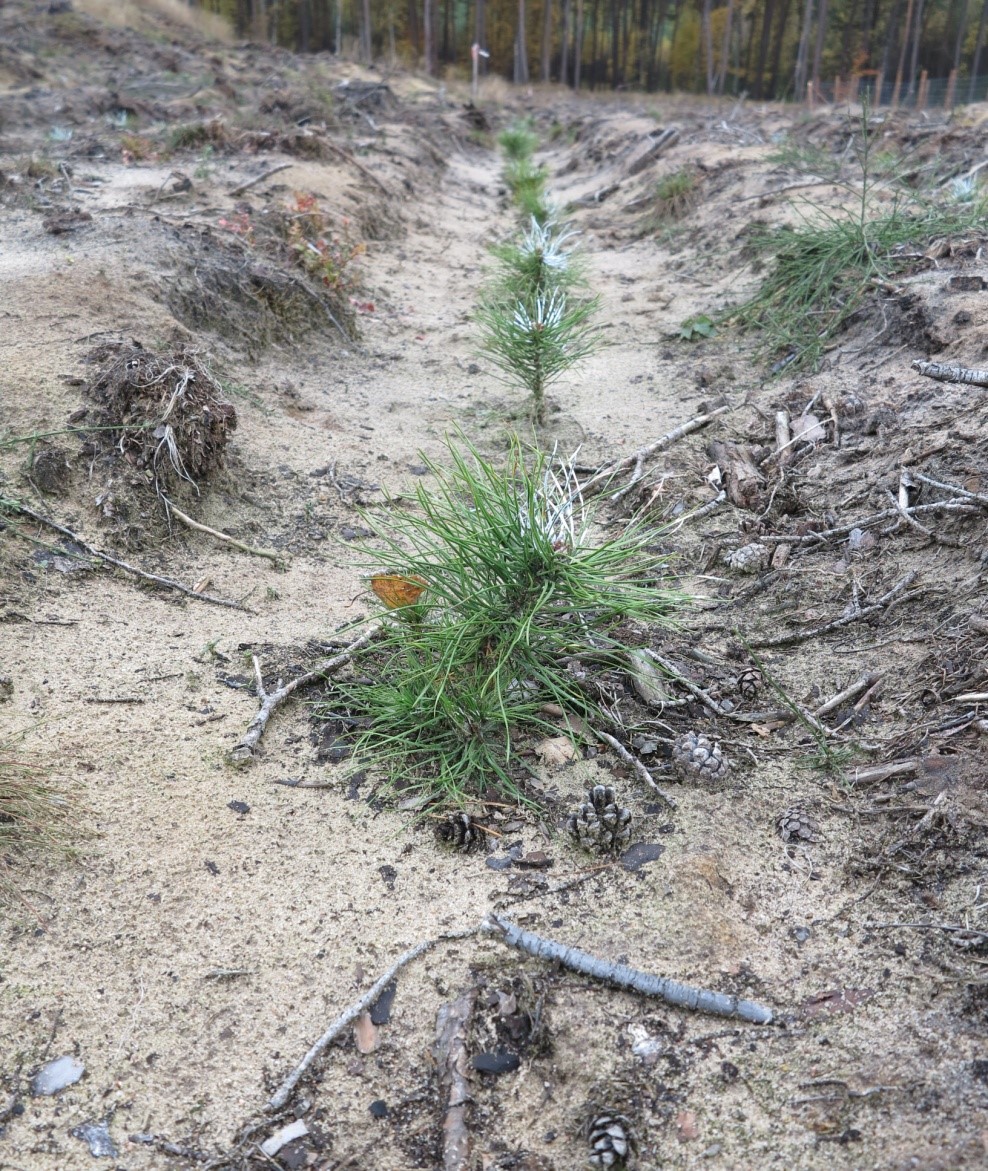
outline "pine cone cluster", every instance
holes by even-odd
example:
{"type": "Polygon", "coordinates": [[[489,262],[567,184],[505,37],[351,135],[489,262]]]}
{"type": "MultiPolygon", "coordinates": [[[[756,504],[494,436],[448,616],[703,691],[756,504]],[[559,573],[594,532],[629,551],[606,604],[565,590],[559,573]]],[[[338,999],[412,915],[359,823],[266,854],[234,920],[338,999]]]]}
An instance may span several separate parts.
{"type": "Polygon", "coordinates": [[[794,807],[785,811],[777,817],[776,822],[777,831],[784,842],[801,841],[812,843],[820,841],[821,837],[819,826],[813,817],[804,809],[800,807],[794,807]]]}
{"type": "Polygon", "coordinates": [[[597,1168],[624,1168],[628,1157],[635,1149],[636,1144],[630,1120],[624,1115],[612,1113],[604,1113],[593,1119],[587,1129],[587,1136],[592,1152],[589,1159],[590,1165],[597,1168]]]}
{"type": "Polygon", "coordinates": [[[474,845],[482,843],[484,835],[483,827],[475,822],[469,814],[462,812],[458,812],[450,814],[437,824],[435,831],[437,839],[442,843],[462,852],[468,852],[474,845]]]}
{"type": "Polygon", "coordinates": [[[596,785],[589,792],[587,798],[568,819],[567,826],[570,833],[585,847],[602,851],[617,850],[627,845],[630,839],[631,811],[618,805],[614,786],[596,785]]]}
{"type": "Polygon", "coordinates": [[[724,778],[729,770],[729,763],[723,756],[719,747],[705,735],[690,731],[679,737],[673,745],[672,755],[675,766],[684,779],[719,780],[724,778]]]}

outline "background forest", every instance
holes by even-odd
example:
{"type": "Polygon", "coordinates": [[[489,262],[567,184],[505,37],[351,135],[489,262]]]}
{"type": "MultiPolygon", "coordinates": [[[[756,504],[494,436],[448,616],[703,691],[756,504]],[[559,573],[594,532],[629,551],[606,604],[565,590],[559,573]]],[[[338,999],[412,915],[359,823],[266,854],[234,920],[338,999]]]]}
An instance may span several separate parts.
{"type": "Polygon", "coordinates": [[[473,42],[489,53],[480,69],[520,82],[553,80],[573,86],[741,94],[757,99],[804,99],[808,84],[826,95],[835,79],[908,103],[915,99],[923,72],[931,77],[930,101],[943,101],[949,74],[957,72],[956,101],[981,100],[988,88],[988,75],[982,78],[988,0],[880,0],[730,0],[715,7],[715,0],[188,0],[194,5],[225,16],[239,35],[278,43],[296,50],[350,52],[366,62],[381,60],[421,66],[434,75],[446,69],[467,73],[473,42]]]}

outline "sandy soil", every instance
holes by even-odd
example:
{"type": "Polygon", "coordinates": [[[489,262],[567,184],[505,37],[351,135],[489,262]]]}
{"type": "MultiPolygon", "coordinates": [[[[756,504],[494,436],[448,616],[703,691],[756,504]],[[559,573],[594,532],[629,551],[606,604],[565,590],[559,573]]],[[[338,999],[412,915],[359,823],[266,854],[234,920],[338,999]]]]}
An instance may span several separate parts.
{"type": "MultiPolygon", "coordinates": [[[[663,650],[739,714],[780,706],[770,686],[745,701],[735,683],[749,662],[734,629],[754,640],[838,619],[854,595],[873,602],[912,569],[919,577],[903,604],[835,633],[763,652],[767,669],[792,699],[813,708],[867,671],[880,679],[857,719],[856,743],[874,746],[834,774],[806,767],[814,743],[802,725],[712,718],[699,704],[669,718],[718,737],[735,766],[727,783],[706,789],[661,778],[679,803],[672,814],[606,754],[545,775],[559,806],[572,806],[595,778],[614,779],[635,815],[635,839],[664,846],[660,859],[635,872],[618,865],[596,874],[552,823],[518,811],[503,842],[552,856],[547,879],[439,849],[428,827],[374,800],[319,757],[319,734],[303,701],[277,712],[250,769],[234,769],[227,757],[256,709],[249,660],[256,653],[270,683],[316,662],[339,627],[370,609],[353,537],[366,506],[421,483],[421,453],[442,461],[444,435],[459,427],[490,456],[502,451],[517,399],[478,357],[471,317],[488,245],[513,229],[490,137],[472,130],[455,93],[393,75],[393,105],[331,125],[331,139],[360,162],[229,148],[136,159],[121,137],[216,113],[246,124],[286,93],[283,134],[306,101],[359,70],[255,48],[197,44],[188,29],[106,30],[72,14],[20,22],[27,5],[3,8],[0,66],[0,488],[93,543],[149,570],[243,603],[223,609],[51,552],[52,534],[9,515],[0,531],[0,671],[15,683],[0,722],[58,783],[75,787],[76,857],[18,863],[25,903],[5,907],[0,922],[0,1081],[11,1102],[0,1131],[0,1168],[71,1171],[93,1163],[74,1127],[107,1118],[119,1168],[270,1166],[255,1146],[284,1120],[304,1115],[312,1135],[273,1160],[278,1167],[441,1167],[442,1100],[432,1050],[438,1010],[467,985],[483,984],[472,1050],[495,1049],[505,1037],[496,991],[542,1009],[544,1026],[512,1073],[473,1076],[473,1168],[571,1168],[586,1165],[585,1121],[607,1107],[632,1119],[642,1168],[946,1168],[983,1166],[988,1155],[984,905],[986,808],[979,728],[950,697],[984,688],[984,515],[935,521],[958,548],[905,528],[852,555],[845,540],[791,549],[789,562],[744,577],[723,556],[758,537],[846,523],[887,506],[902,466],[984,492],[988,417],[983,390],[929,383],[909,368],[916,356],[979,365],[988,335],[982,293],[950,291],[950,275],[986,275],[981,255],[944,259],[903,282],[923,314],[878,307],[841,339],[819,374],[769,380],[750,340],[727,334],[694,346],[676,339],[681,322],[734,301],[757,280],[742,255],[745,226],[796,214],[774,191],[800,179],[771,155],[782,133],[798,131],[830,145],[848,131],[838,112],[807,125],[797,112],[535,94],[484,107],[495,128],[526,110],[536,118],[559,205],[619,189],[574,211],[609,345],[557,388],[548,435],[590,466],[619,457],[722,401],[732,410],[658,459],[617,516],[647,502],[655,525],[712,499],[710,439],[772,446],[776,410],[813,408],[826,429],[750,507],[730,505],[660,536],[696,603],[663,650]],[[86,403],[87,355],[105,338],[200,346],[240,417],[224,470],[189,507],[202,522],[287,556],[284,572],[178,525],[168,534],[152,495],[68,434],[49,438],[69,469],[46,493],[34,473],[33,446],[2,439],[59,430],[86,403]],[[353,300],[360,339],[344,343],[328,323],[272,343],[193,322],[181,312],[190,238],[237,214],[232,189],[280,162],[291,166],[243,195],[255,214],[309,192],[367,243],[353,300]],[[519,957],[489,939],[440,946],[402,972],[390,1017],[362,1053],[348,1030],[280,1118],[237,1138],[311,1042],[409,945],[475,923],[496,906],[529,928],[607,958],[768,1003],[782,1023],[767,1028],[685,1014],[519,957]],[[701,170],[701,205],[672,231],[642,235],[643,201],[658,177],[690,162],[701,170]],[[68,1053],[85,1063],[85,1078],[53,1098],[30,1096],[25,1082],[44,1060],[68,1053]],[[774,819],[800,804],[820,823],[819,843],[782,843],[774,819]],[[674,122],[681,141],[636,176],[627,166],[650,132],[674,122]],[[921,760],[903,776],[855,787],[855,762],[921,760]],[[93,218],[64,236],[45,231],[43,218],[70,205],[93,218]],[[94,503],[116,491],[127,525],[94,503]],[[168,191],[175,170],[192,178],[188,191],[168,191]]],[[[932,140],[893,120],[894,140],[976,160],[984,146],[957,122],[932,140]]]]}

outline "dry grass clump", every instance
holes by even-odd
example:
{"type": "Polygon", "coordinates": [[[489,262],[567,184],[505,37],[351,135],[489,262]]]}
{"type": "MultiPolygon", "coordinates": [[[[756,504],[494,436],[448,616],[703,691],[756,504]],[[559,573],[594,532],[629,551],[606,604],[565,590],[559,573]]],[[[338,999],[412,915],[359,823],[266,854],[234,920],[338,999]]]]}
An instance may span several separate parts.
{"type": "Polygon", "coordinates": [[[654,232],[671,223],[683,219],[696,208],[700,198],[700,176],[694,167],[686,166],[666,176],[657,183],[644,225],[644,233],[654,232]]]}
{"type": "Polygon", "coordinates": [[[93,435],[104,451],[114,451],[136,469],[145,473],[158,494],[172,490],[182,482],[196,487],[222,467],[225,448],[237,424],[236,411],[196,350],[183,349],[160,356],[135,343],[102,345],[89,356],[101,366],[87,386],[87,394],[97,405],[93,435]]]}
{"type": "Polygon", "coordinates": [[[68,797],[47,782],[38,767],[14,755],[10,741],[0,742],[0,903],[13,901],[17,894],[16,866],[19,858],[30,852],[62,852],[67,848],[69,837],[68,817],[71,807],[68,797]]]}
{"type": "Polygon", "coordinates": [[[353,309],[341,291],[314,283],[298,268],[283,241],[276,240],[272,232],[259,246],[252,219],[245,213],[219,225],[227,231],[222,235],[209,231],[172,233],[177,252],[174,275],[163,292],[169,310],[191,330],[207,330],[242,348],[252,357],[274,343],[292,343],[316,329],[338,331],[347,342],[354,336],[353,309]]]}
{"type": "Polygon", "coordinates": [[[102,23],[113,26],[140,29],[147,16],[163,18],[197,32],[207,39],[233,41],[233,30],[228,21],[217,13],[206,11],[200,7],[191,7],[182,0],[74,0],[74,9],[102,23]]]}

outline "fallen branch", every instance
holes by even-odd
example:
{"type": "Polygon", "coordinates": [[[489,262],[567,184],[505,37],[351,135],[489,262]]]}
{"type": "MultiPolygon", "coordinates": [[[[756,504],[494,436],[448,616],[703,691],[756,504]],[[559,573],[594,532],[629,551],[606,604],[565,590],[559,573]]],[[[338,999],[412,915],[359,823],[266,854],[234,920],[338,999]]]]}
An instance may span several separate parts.
{"type": "Polygon", "coordinates": [[[361,1014],[375,1003],[400,970],[422,954],[441,942],[468,937],[476,933],[476,927],[465,931],[443,935],[420,942],[402,954],[373,985],[370,989],[340,1015],[313,1045],[298,1064],[284,1080],[263,1108],[270,1113],[279,1110],[287,1104],[293,1091],[303,1076],[331,1042],[361,1014]]]}
{"type": "Polygon", "coordinates": [[[881,677],[875,673],[869,673],[862,676],[849,686],[836,694],[812,712],[818,718],[830,713],[849,701],[856,698],[859,694],[871,688],[881,677]]]}
{"type": "Polygon", "coordinates": [[[214,604],[247,612],[247,608],[240,602],[201,592],[172,579],[149,573],[101,551],[90,545],[75,533],[54,521],[14,501],[4,500],[3,507],[29,518],[58,532],[80,547],[89,555],[123,570],[139,578],[163,587],[175,590],[188,596],[214,604]]]}
{"type": "Polygon", "coordinates": [[[656,783],[645,765],[614,737],[606,732],[595,730],[595,735],[609,745],[616,753],[622,761],[632,766],[638,776],[672,809],[676,809],[676,802],[663,791],[656,783]]]}
{"type": "Polygon", "coordinates": [[[230,545],[246,553],[271,560],[277,568],[283,569],[285,565],[283,558],[273,551],[265,550],[251,546],[221,531],[212,528],[194,520],[183,512],[170,500],[166,497],[162,497],[168,513],[173,515],[190,528],[202,532],[230,545]]]}
{"type": "Polygon", "coordinates": [[[268,693],[264,685],[259,662],[255,655],[252,659],[255,675],[257,696],[261,702],[261,707],[249,724],[242,738],[231,750],[231,759],[238,764],[251,759],[273,712],[299,688],[331,673],[348,662],[358,650],[367,645],[376,635],[378,627],[371,627],[336,655],[319,663],[314,668],[282,685],[280,681],[275,691],[268,693]]]}
{"type": "Polygon", "coordinates": [[[893,760],[884,765],[871,765],[866,768],[856,768],[853,772],[848,774],[848,785],[867,785],[879,781],[887,781],[890,776],[910,776],[922,767],[922,762],[918,757],[911,760],[893,760]]]}
{"type": "Polygon", "coordinates": [[[248,190],[270,178],[276,174],[290,168],[296,164],[292,162],[285,162],[272,167],[251,179],[230,190],[228,194],[232,197],[240,195],[248,190]]]}
{"type": "Polygon", "coordinates": [[[926,475],[913,472],[912,478],[935,488],[947,491],[965,500],[975,501],[988,506],[988,497],[968,490],[960,486],[934,479],[926,475]]]}
{"type": "Polygon", "coordinates": [[[380,179],[351,154],[335,144],[327,138],[323,138],[322,143],[341,158],[347,161],[378,187],[383,194],[390,197],[391,193],[380,179]]]}
{"type": "Polygon", "coordinates": [[[536,957],[559,963],[564,967],[621,988],[658,998],[672,1005],[722,1016],[735,1016],[750,1023],[767,1024],[773,1021],[773,1013],[769,1008],[734,996],[704,990],[638,970],[625,965],[599,959],[587,953],[524,930],[503,917],[493,914],[482,924],[481,929],[495,935],[507,944],[536,957]]]}
{"type": "Polygon", "coordinates": [[[919,360],[914,360],[911,366],[922,375],[939,381],[984,386],[988,386],[988,370],[982,369],[970,369],[962,367],[946,365],[919,360]]]}
{"type": "MultiPolygon", "coordinates": [[[[821,543],[829,539],[848,536],[852,530],[870,528],[882,522],[902,517],[902,511],[898,507],[870,515],[827,530],[821,530],[802,535],[788,534],[759,534],[758,543],[767,544],[812,545],[821,543]]],[[[988,505],[988,499],[974,495],[964,496],[959,492],[959,498],[946,501],[939,501],[909,507],[906,511],[910,516],[920,513],[937,512],[956,512],[968,514],[979,510],[974,506],[976,501],[988,505]]],[[[926,479],[918,475],[917,479],[926,479]]]]}
{"type": "Polygon", "coordinates": [[[680,439],[702,428],[715,418],[729,411],[730,407],[725,405],[703,415],[697,416],[677,427],[652,443],[640,448],[630,455],[600,470],[581,486],[581,493],[586,496],[591,487],[610,481],[616,476],[629,468],[633,468],[631,480],[626,486],[610,496],[611,500],[619,500],[626,496],[643,477],[645,462],[654,455],[670,447],[680,439]]]}
{"type": "Polygon", "coordinates": [[[911,571],[890,590],[873,604],[862,608],[857,608],[850,614],[820,626],[807,630],[779,636],[774,638],[752,641],[751,646],[762,648],[788,645],[805,641],[862,620],[884,609],[908,588],[916,579],[918,575],[916,571],[911,571]]]}
{"type": "Polygon", "coordinates": [[[467,1115],[472,1096],[470,1091],[467,1043],[470,1026],[478,991],[475,986],[464,991],[452,1004],[442,1004],[437,1018],[436,1043],[433,1052],[439,1073],[440,1083],[446,1087],[446,1104],[442,1121],[443,1143],[443,1171],[465,1171],[470,1165],[470,1133],[467,1124],[467,1115]]]}

